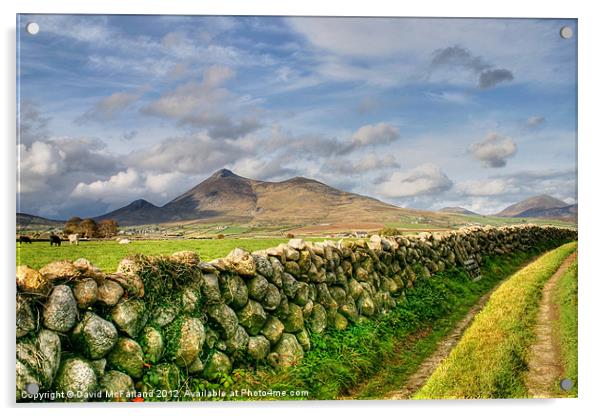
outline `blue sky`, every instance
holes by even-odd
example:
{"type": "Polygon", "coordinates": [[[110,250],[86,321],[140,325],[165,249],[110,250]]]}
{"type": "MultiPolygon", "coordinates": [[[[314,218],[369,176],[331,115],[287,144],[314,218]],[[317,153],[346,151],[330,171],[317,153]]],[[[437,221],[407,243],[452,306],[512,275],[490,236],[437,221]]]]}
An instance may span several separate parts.
{"type": "Polygon", "coordinates": [[[487,215],[526,197],[544,193],[576,203],[576,20],[498,19],[312,18],[263,17],[22,15],[18,21],[19,164],[18,211],[56,218],[99,215],[142,197],[161,206],[224,166],[245,177],[275,181],[303,175],[342,189],[372,196],[401,206],[431,209],[459,205],[487,215]],[[567,41],[559,36],[561,26],[572,26],[575,36],[567,41]],[[30,20],[38,23],[41,31],[33,37],[24,30],[30,20]]]}

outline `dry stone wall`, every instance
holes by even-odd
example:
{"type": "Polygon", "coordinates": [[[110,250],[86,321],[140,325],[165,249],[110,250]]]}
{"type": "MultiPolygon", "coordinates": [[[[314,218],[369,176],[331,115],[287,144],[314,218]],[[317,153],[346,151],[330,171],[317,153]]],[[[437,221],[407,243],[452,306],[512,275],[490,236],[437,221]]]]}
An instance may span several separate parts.
{"type": "Polygon", "coordinates": [[[467,262],[480,264],[484,257],[527,249],[547,241],[563,241],[576,238],[576,232],[568,229],[526,225],[509,227],[468,228],[441,234],[423,233],[414,237],[372,237],[368,240],[310,243],[297,238],[270,249],[250,253],[236,248],[227,257],[206,263],[201,261],[196,253],[187,251],[164,257],[133,256],[122,260],[115,274],[105,274],[85,259],[53,262],[38,270],[22,265],[17,268],[16,331],[16,400],[26,400],[33,384],[43,391],[56,392],[65,400],[87,400],[92,397],[124,401],[137,392],[151,387],[168,390],[177,389],[184,373],[211,380],[241,365],[262,364],[278,367],[296,365],[311,347],[310,333],[321,333],[329,327],[344,331],[350,324],[374,318],[394,308],[416,281],[451,267],[463,267],[467,262]]]}

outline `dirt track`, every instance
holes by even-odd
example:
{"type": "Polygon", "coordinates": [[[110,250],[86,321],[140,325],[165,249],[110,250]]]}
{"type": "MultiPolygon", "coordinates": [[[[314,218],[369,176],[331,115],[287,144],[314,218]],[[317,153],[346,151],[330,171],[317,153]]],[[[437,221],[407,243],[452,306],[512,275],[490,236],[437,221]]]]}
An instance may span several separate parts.
{"type": "Polygon", "coordinates": [[[528,364],[529,370],[524,380],[530,397],[539,398],[545,398],[558,397],[554,390],[558,384],[563,373],[562,363],[560,357],[560,344],[554,333],[553,324],[559,319],[559,306],[553,300],[554,290],[558,282],[567,269],[575,260],[577,256],[577,251],[568,256],[551,278],[544,285],[536,324],[534,330],[536,339],[529,352],[528,364]]]}

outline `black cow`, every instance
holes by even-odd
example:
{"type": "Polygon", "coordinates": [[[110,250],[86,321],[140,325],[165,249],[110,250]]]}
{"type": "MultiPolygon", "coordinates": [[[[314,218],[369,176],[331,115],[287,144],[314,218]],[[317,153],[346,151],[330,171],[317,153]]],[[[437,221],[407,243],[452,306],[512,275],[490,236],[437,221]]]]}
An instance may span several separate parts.
{"type": "Polygon", "coordinates": [[[19,236],[18,242],[21,243],[27,243],[31,244],[32,243],[32,239],[30,237],[26,236],[19,236]]]}
{"type": "Polygon", "coordinates": [[[51,246],[55,245],[57,246],[61,246],[61,241],[60,237],[55,235],[51,235],[50,238],[50,244],[51,246]]]}

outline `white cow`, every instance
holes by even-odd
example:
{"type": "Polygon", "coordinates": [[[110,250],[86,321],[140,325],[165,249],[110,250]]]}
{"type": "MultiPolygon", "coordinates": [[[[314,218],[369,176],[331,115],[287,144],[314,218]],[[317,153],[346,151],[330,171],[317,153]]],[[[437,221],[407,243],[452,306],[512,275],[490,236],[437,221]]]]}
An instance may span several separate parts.
{"type": "Polygon", "coordinates": [[[70,245],[74,244],[77,245],[79,244],[79,236],[76,232],[76,234],[70,234],[69,233],[68,238],[70,245]]]}
{"type": "Polygon", "coordinates": [[[130,240],[128,239],[120,239],[118,242],[118,244],[129,244],[130,242],[130,240]]]}

